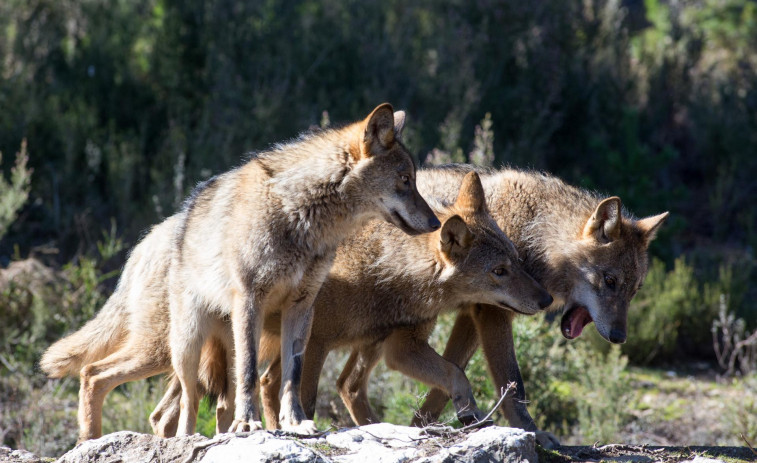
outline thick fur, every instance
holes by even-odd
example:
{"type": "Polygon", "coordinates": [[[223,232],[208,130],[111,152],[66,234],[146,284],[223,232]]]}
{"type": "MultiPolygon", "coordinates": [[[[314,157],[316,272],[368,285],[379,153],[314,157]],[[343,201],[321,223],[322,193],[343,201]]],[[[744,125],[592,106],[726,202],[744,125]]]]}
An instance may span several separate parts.
{"type": "Polygon", "coordinates": [[[197,377],[202,348],[213,320],[230,316],[234,340],[236,392],[227,389],[226,397],[235,396],[236,412],[230,431],[248,431],[262,427],[256,397],[259,385],[257,370],[258,349],[262,322],[266,316],[280,316],[282,363],[281,410],[279,419],[283,429],[304,433],[316,432],[314,423],[306,418],[298,397],[303,355],[313,315],[312,303],[331,266],[337,246],[372,218],[383,218],[410,234],[427,233],[441,225],[415,188],[415,169],[409,153],[398,139],[405,113],[394,114],[386,103],[376,108],[366,119],[337,130],[327,130],[259,154],[244,165],[207,182],[186,202],[184,222],[177,227],[169,273],[169,296],[171,315],[170,343],[173,367],[182,387],[181,411],[177,435],[194,433],[198,402],[197,377]]]}
{"type": "MultiPolygon", "coordinates": [[[[315,301],[314,321],[305,355],[301,396],[307,415],[313,417],[318,379],[324,360],[331,349],[352,345],[355,350],[338,384],[339,390],[355,422],[365,424],[378,421],[367,401],[367,382],[372,369],[383,354],[390,367],[444,390],[453,400],[459,418],[466,423],[481,419],[469,382],[460,368],[446,361],[428,345],[427,339],[441,310],[469,303],[495,304],[503,312],[535,313],[550,305],[553,299],[522,269],[517,251],[489,215],[478,175],[471,172],[463,182],[455,202],[433,204],[436,213],[445,219],[441,230],[427,236],[403,237],[397,230],[376,221],[340,247],[329,275],[315,301]]],[[[272,359],[268,369],[261,379],[263,401],[267,427],[276,428],[279,408],[278,394],[281,372],[278,336],[278,320],[271,316],[264,325],[260,356],[272,359]]],[[[172,384],[161,405],[169,411],[156,410],[165,417],[175,408],[177,388],[172,384]],[[175,400],[167,400],[172,393],[175,400]]],[[[166,430],[158,428],[157,433],[165,434],[166,430]]]]}
{"type": "MultiPolygon", "coordinates": [[[[101,436],[101,412],[105,395],[117,385],[172,370],[169,337],[170,330],[168,276],[171,260],[187,233],[187,211],[210,207],[203,193],[218,189],[224,182],[220,177],[201,185],[187,201],[185,210],[156,226],[131,252],[116,290],[96,317],[78,331],[51,346],[42,358],[42,368],[54,378],[79,373],[81,378],[79,410],[80,441],[101,436]]],[[[398,139],[404,122],[404,112],[392,113],[389,105],[382,105],[378,114],[391,132],[377,131],[375,123],[369,127],[374,131],[365,135],[372,117],[341,130],[323,133],[320,137],[306,136],[293,145],[304,149],[310,141],[312,150],[328,149],[327,154],[339,153],[348,164],[343,168],[374,189],[365,191],[370,206],[376,201],[383,202],[376,212],[408,232],[426,231],[434,228],[438,221],[415,189],[412,162],[398,139]],[[371,138],[381,137],[390,148],[369,146],[371,138]],[[377,171],[384,172],[384,178],[364,178],[377,171]]],[[[218,397],[216,432],[225,432],[231,426],[234,410],[234,389],[227,372],[233,364],[229,317],[220,314],[210,318],[203,327],[207,341],[202,345],[199,384],[218,397]]],[[[173,410],[162,402],[150,418],[154,428],[164,429],[167,436],[176,434],[180,407],[178,399],[173,410]],[[161,410],[169,410],[165,417],[161,410]]],[[[303,150],[302,155],[316,161],[313,169],[325,167],[318,164],[318,155],[303,150]]],[[[177,380],[173,386],[181,396],[181,387],[177,380]]],[[[300,226],[309,227],[309,221],[297,221],[300,226]]],[[[340,195],[339,184],[334,184],[335,194],[340,195]]],[[[278,146],[277,151],[287,150],[287,146],[278,146]]],[[[353,216],[359,216],[359,202],[353,216]]],[[[196,398],[206,393],[203,388],[196,398]]],[[[349,187],[359,187],[353,181],[349,187]]],[[[305,218],[317,218],[313,213],[305,218]]],[[[274,154],[261,156],[270,159],[274,154]]]]}
{"type": "MultiPolygon", "coordinates": [[[[492,216],[515,244],[526,270],[549,291],[555,300],[549,310],[562,311],[561,330],[566,338],[576,338],[585,324],[593,321],[600,335],[616,344],[626,340],[626,322],[629,303],[644,280],[648,269],[647,252],[648,246],[667,217],[668,212],[638,220],[622,209],[620,199],[616,197],[607,198],[566,184],[560,180],[545,174],[507,169],[490,171],[469,166],[448,166],[419,171],[418,188],[427,198],[450,199],[468,171],[477,170],[481,176],[492,216]]],[[[504,401],[503,411],[511,425],[530,430],[537,429],[525,406],[525,390],[516,359],[512,337],[512,315],[485,305],[471,305],[459,313],[444,353],[445,358],[464,368],[479,345],[481,345],[497,390],[514,380],[518,386],[514,399],[504,401]]],[[[444,391],[434,388],[427,397],[414,423],[419,424],[437,419],[448,399],[444,391]]]]}

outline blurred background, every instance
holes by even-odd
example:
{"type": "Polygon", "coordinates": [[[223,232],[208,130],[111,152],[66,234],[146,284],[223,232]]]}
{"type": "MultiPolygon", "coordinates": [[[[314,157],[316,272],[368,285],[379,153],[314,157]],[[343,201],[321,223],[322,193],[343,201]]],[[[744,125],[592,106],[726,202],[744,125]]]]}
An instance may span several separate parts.
{"type": "MultiPolygon", "coordinates": [[[[516,339],[534,419],[567,443],[614,442],[745,445],[739,434],[757,442],[757,335],[757,269],[757,2],[741,0],[599,0],[526,2],[510,0],[405,1],[77,0],[1,0],[0,5],[0,353],[0,443],[53,456],[74,445],[77,380],[47,381],[36,365],[46,346],[87,321],[112,291],[128,251],[147,227],[172,214],[195,183],[241,163],[246,152],[260,150],[309,129],[358,120],[384,100],[407,111],[406,142],[421,166],[453,161],[549,171],[572,184],[621,197],[625,206],[639,218],[669,210],[672,214],[649,252],[652,262],[645,286],[632,302],[628,344],[614,349],[592,333],[568,344],[544,318],[520,319],[516,339]]],[[[161,379],[121,386],[106,402],[105,432],[123,429],[149,431],[147,416],[164,391],[161,379]]],[[[371,382],[373,403],[385,420],[406,424],[426,388],[380,367],[371,382]]],[[[350,423],[333,387],[343,356],[333,355],[323,376],[318,413],[320,426],[350,423]]],[[[483,360],[476,356],[468,370],[482,408],[493,405],[494,395],[483,360]]],[[[212,432],[212,402],[204,401],[200,425],[212,432]]],[[[442,347],[452,319],[445,317],[433,338],[442,347]]]]}

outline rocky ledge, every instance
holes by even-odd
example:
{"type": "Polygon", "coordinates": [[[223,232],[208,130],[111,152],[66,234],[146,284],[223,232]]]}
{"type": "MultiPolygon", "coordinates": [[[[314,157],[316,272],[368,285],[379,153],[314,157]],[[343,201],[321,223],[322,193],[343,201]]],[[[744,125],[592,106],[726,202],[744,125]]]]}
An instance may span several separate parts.
{"type": "MultiPolygon", "coordinates": [[[[621,445],[612,445],[585,447],[562,447],[556,451],[547,451],[536,447],[534,434],[517,429],[494,426],[467,432],[461,432],[448,429],[419,429],[383,423],[326,433],[318,437],[307,437],[287,435],[279,431],[219,435],[211,439],[200,435],[163,439],[156,436],[124,431],[111,434],[80,444],[58,459],[59,463],[87,462],[101,463],[161,462],[165,463],[224,462],[356,462],[360,463],[377,462],[512,462],[571,463],[579,461],[607,461],[649,463],[653,462],[678,463],[726,463],[756,461],[757,452],[747,447],[660,447],[621,445]]],[[[25,463],[47,463],[55,460],[51,458],[40,458],[26,451],[0,447],[0,462],[25,463]]]]}
{"type": "Polygon", "coordinates": [[[119,461],[125,463],[154,461],[184,463],[195,462],[258,462],[281,461],[305,463],[348,462],[364,463],[371,462],[513,462],[537,462],[534,434],[518,429],[493,426],[466,433],[452,432],[429,432],[416,428],[381,423],[332,432],[316,438],[305,438],[286,435],[280,432],[263,431],[241,434],[222,434],[210,439],[199,435],[167,439],[131,432],[118,432],[79,445],[61,457],[59,463],[87,462],[100,463],[119,461]]]}

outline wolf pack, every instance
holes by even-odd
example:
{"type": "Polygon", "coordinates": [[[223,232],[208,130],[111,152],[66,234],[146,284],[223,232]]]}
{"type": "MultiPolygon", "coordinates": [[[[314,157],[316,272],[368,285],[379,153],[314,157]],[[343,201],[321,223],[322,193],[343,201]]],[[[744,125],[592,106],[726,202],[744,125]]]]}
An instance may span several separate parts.
{"type": "Polygon", "coordinates": [[[467,425],[485,420],[464,369],[480,346],[495,388],[501,393],[512,382],[516,389],[501,401],[501,412],[511,426],[534,432],[539,443],[549,449],[560,445],[556,436],[538,429],[528,410],[513,339],[513,319],[549,311],[561,314],[559,328],[564,338],[575,339],[592,321],[601,337],[614,344],[626,342],[628,306],[647,274],[647,249],[669,213],[638,219],[622,207],[621,199],[574,187],[548,174],[518,169],[452,165],[417,169],[401,138],[406,115],[385,103],[375,108],[365,119],[339,128],[318,130],[251,156],[243,165],[198,184],[177,213],[152,228],[131,251],[115,290],[96,316],[75,332],[54,343],[44,354],[39,365],[51,378],[79,375],[79,441],[101,437],[104,397],[118,385],[164,373],[170,374],[166,393],[149,418],[154,432],[163,437],[194,434],[201,397],[215,396],[217,433],[255,431],[264,427],[306,435],[318,433],[314,419],[321,370],[330,351],[344,348],[351,352],[335,386],[356,426],[380,421],[369,402],[370,373],[382,358],[387,366],[431,387],[411,424],[419,427],[437,421],[450,399],[460,422],[467,425]],[[441,313],[452,312],[456,317],[443,354],[433,350],[428,341],[441,313]]]}

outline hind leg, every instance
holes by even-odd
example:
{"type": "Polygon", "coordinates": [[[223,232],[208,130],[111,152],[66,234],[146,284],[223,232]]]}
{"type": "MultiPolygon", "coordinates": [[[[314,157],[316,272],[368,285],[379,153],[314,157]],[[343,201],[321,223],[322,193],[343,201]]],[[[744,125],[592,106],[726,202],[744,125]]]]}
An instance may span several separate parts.
{"type": "Polygon", "coordinates": [[[165,393],[161,400],[149,417],[150,424],[154,434],[161,437],[171,437],[175,436],[177,428],[180,411],[181,385],[178,379],[171,374],[169,383],[165,393]]]}
{"type": "Polygon", "coordinates": [[[337,389],[354,422],[359,426],[379,422],[379,420],[371,408],[367,393],[368,381],[371,372],[381,357],[382,342],[361,346],[353,350],[337,382],[337,389]]]}
{"type": "Polygon", "coordinates": [[[171,292],[170,306],[171,310],[170,345],[171,349],[171,364],[181,385],[180,411],[176,434],[180,436],[194,434],[200,397],[197,385],[202,348],[212,322],[212,317],[208,316],[201,307],[197,307],[193,302],[193,296],[182,291],[171,292]]]}
{"type": "Polygon", "coordinates": [[[102,409],[105,396],[115,387],[126,382],[142,379],[167,371],[170,367],[169,358],[155,357],[153,350],[136,347],[130,345],[101,360],[85,366],[80,372],[81,382],[80,388],[78,418],[80,431],[79,442],[100,437],[102,433],[102,409]]]}
{"type": "Polygon", "coordinates": [[[223,383],[225,386],[225,390],[219,394],[216,411],[216,434],[228,432],[233,421],[235,410],[235,395],[236,387],[234,379],[233,371],[231,371],[231,367],[234,363],[233,347],[229,346],[225,346],[224,350],[224,354],[226,358],[225,367],[223,371],[217,371],[218,376],[225,375],[225,380],[223,383]]]}

